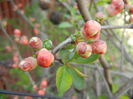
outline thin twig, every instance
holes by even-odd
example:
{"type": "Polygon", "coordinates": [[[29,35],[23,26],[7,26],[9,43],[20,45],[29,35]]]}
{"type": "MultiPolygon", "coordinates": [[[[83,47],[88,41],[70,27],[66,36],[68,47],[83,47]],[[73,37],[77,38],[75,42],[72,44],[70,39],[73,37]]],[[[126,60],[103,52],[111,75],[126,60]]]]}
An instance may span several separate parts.
{"type": "Polygon", "coordinates": [[[17,95],[22,96],[26,96],[37,97],[49,99],[71,99],[69,98],[64,98],[66,97],[63,98],[55,96],[43,96],[35,94],[25,93],[17,92],[4,90],[0,90],[0,93],[4,94],[17,95]]]}
{"type": "MultiPolygon", "coordinates": [[[[16,44],[10,37],[6,31],[3,27],[0,21],[0,28],[5,36],[6,36],[11,43],[13,46],[14,44],[15,49],[16,49],[19,56],[19,60],[21,61],[22,60],[22,56],[21,56],[18,48],[16,44]]],[[[32,85],[36,84],[35,83],[32,79],[32,78],[29,73],[30,72],[24,72],[29,79],[32,85]]]]}

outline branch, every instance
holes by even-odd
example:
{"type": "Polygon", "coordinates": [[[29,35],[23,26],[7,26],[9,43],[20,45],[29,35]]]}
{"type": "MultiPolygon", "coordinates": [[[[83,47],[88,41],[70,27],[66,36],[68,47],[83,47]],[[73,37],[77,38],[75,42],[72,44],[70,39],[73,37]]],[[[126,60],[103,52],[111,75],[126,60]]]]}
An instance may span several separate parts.
{"type": "Polygon", "coordinates": [[[101,75],[107,89],[110,99],[115,99],[117,98],[113,98],[112,92],[111,92],[107,82],[105,78],[102,73],[98,67],[96,63],[95,64],[97,67],[97,69],[100,75],[101,75]]]}
{"type": "Polygon", "coordinates": [[[131,24],[127,25],[115,26],[108,25],[102,26],[102,29],[127,29],[125,28],[129,29],[133,29],[133,24],[131,24]]]}
{"type": "MultiPolygon", "coordinates": [[[[56,97],[56,96],[41,96],[41,95],[37,95],[38,94],[20,93],[20,92],[14,92],[14,91],[6,91],[6,90],[0,90],[0,93],[2,93],[2,94],[19,95],[19,96],[31,96],[31,97],[40,97],[40,98],[47,98],[47,99],[68,99],[68,98],[60,98],[60,97],[56,97]]],[[[69,99],[71,99],[69,98],[69,99]]]]}
{"type": "Polygon", "coordinates": [[[120,87],[118,91],[114,94],[114,99],[116,99],[127,92],[131,87],[133,84],[133,78],[130,79],[130,80],[126,82],[123,86],[120,87]]]}
{"type": "Polygon", "coordinates": [[[99,59],[100,62],[104,70],[104,75],[107,82],[109,86],[110,90],[112,90],[112,81],[111,76],[109,71],[109,67],[108,69],[109,65],[103,55],[101,55],[99,59]]]}
{"type": "MultiPolygon", "coordinates": [[[[85,2],[85,0],[76,0],[80,9],[79,8],[81,15],[82,13],[82,15],[84,19],[84,21],[88,21],[90,19],[91,19],[90,16],[89,11],[87,9],[85,2]],[[87,20],[85,19],[89,19],[87,20]]],[[[103,57],[105,56],[100,56],[99,60],[104,69],[105,79],[106,77],[107,82],[110,87],[110,91],[111,89],[112,83],[110,74],[108,69],[107,69],[109,65],[108,64],[105,58],[103,57]]]]}
{"type": "Polygon", "coordinates": [[[52,54],[55,54],[62,48],[69,43],[73,42],[72,41],[71,37],[68,38],[64,41],[54,48],[52,52],[54,53],[52,54]]]}
{"type": "Polygon", "coordinates": [[[78,5],[78,7],[82,16],[84,20],[85,21],[89,21],[87,20],[91,19],[91,17],[87,9],[87,7],[85,3],[85,0],[76,0],[78,5]]]}
{"type": "MultiPolygon", "coordinates": [[[[6,31],[3,27],[1,23],[1,20],[0,23],[0,28],[5,36],[6,36],[11,43],[13,46],[14,44],[14,46],[16,49],[19,56],[19,60],[21,61],[22,60],[22,56],[20,54],[19,49],[18,49],[16,44],[10,37],[6,31]]],[[[35,83],[32,79],[31,74],[30,76],[29,72],[24,72],[30,81],[32,85],[35,85],[35,83]]]]}

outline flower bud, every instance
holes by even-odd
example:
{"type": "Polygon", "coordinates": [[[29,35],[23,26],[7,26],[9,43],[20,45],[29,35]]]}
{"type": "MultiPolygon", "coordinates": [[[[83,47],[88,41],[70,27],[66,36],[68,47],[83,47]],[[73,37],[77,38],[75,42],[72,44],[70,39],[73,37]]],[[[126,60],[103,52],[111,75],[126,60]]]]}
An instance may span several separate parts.
{"type": "Polygon", "coordinates": [[[54,55],[46,49],[44,48],[40,50],[37,56],[37,61],[38,65],[42,67],[47,67],[45,68],[49,67],[54,60],[54,55]]]}
{"type": "Polygon", "coordinates": [[[99,32],[100,34],[101,26],[98,22],[97,22],[93,20],[89,20],[91,21],[87,21],[84,25],[83,30],[83,36],[89,40],[91,39],[89,38],[94,38],[94,36],[98,35],[99,32]]]}
{"type": "Polygon", "coordinates": [[[29,58],[26,58],[20,62],[19,67],[21,70],[25,72],[33,70],[37,65],[36,59],[32,57],[27,57],[29,58]]]}
{"type": "Polygon", "coordinates": [[[98,40],[96,41],[91,44],[92,48],[92,52],[95,54],[104,54],[106,52],[107,48],[106,42],[101,40],[98,40]]]}
{"type": "Polygon", "coordinates": [[[21,33],[21,31],[19,29],[15,29],[14,32],[14,36],[16,37],[20,37],[21,33]]]}
{"type": "Polygon", "coordinates": [[[78,43],[78,44],[76,48],[77,53],[82,57],[84,58],[88,58],[91,54],[92,53],[92,49],[90,45],[85,42],[82,42],[78,43]]]}
{"type": "Polygon", "coordinates": [[[27,36],[22,36],[20,39],[20,44],[25,45],[29,44],[28,43],[28,39],[27,36]]]}
{"type": "Polygon", "coordinates": [[[36,37],[32,37],[30,41],[29,40],[29,45],[34,49],[41,49],[43,45],[42,40],[41,42],[40,38],[36,37]]]}
{"type": "Polygon", "coordinates": [[[122,11],[124,8],[124,4],[123,0],[112,0],[112,3],[108,6],[107,11],[110,16],[114,16],[121,12],[122,12],[122,11]]]}
{"type": "Polygon", "coordinates": [[[43,88],[47,87],[48,82],[46,81],[48,80],[43,80],[40,85],[40,88],[43,88]]]}
{"type": "Polygon", "coordinates": [[[45,95],[45,91],[43,90],[38,90],[38,95],[43,95],[41,96],[45,95]]]}

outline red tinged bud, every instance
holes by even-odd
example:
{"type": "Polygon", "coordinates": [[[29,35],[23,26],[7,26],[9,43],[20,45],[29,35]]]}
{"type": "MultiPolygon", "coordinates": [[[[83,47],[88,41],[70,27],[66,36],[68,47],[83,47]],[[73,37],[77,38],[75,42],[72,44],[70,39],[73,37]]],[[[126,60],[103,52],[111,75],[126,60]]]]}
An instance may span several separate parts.
{"type": "Polygon", "coordinates": [[[6,51],[11,52],[12,49],[11,48],[8,44],[5,48],[6,51]]]}
{"type": "Polygon", "coordinates": [[[97,33],[100,33],[101,27],[101,25],[97,22],[93,20],[89,20],[91,21],[87,21],[84,25],[83,30],[83,36],[89,40],[91,39],[89,38],[93,38],[96,39],[94,37],[99,34],[97,33]]]}
{"type": "Polygon", "coordinates": [[[40,88],[43,88],[47,87],[48,82],[46,81],[48,80],[43,80],[40,85],[40,88]]]}
{"type": "Polygon", "coordinates": [[[43,45],[42,40],[41,42],[40,38],[36,37],[32,37],[29,42],[29,45],[34,49],[41,49],[43,45]]]}
{"type": "Polygon", "coordinates": [[[21,33],[21,31],[19,29],[15,29],[14,32],[14,36],[16,37],[20,37],[21,33]]]}
{"type": "Polygon", "coordinates": [[[38,29],[36,28],[33,29],[35,35],[38,35],[39,33],[38,29]]]}
{"type": "Polygon", "coordinates": [[[130,23],[133,23],[133,16],[130,16],[130,23]]]}
{"type": "Polygon", "coordinates": [[[20,39],[20,44],[25,45],[29,44],[28,43],[28,39],[27,36],[22,36],[20,39]]]}
{"type": "Polygon", "coordinates": [[[43,90],[38,90],[38,95],[43,95],[41,96],[45,95],[45,91],[43,90]]]}
{"type": "Polygon", "coordinates": [[[33,88],[36,92],[38,90],[38,86],[36,85],[34,85],[33,88]]]}
{"type": "Polygon", "coordinates": [[[124,4],[123,0],[112,0],[112,3],[108,6],[107,11],[110,16],[114,16],[121,12],[122,12],[122,11],[124,8],[124,4]]]}
{"type": "Polygon", "coordinates": [[[14,55],[13,57],[13,61],[14,63],[18,63],[19,61],[18,56],[14,55]]]}
{"type": "Polygon", "coordinates": [[[106,52],[107,48],[106,42],[101,40],[98,40],[96,41],[91,44],[92,48],[92,52],[95,54],[104,54],[106,52]]]}
{"type": "Polygon", "coordinates": [[[29,96],[25,96],[24,99],[31,99],[33,98],[29,96]]]}
{"type": "Polygon", "coordinates": [[[42,49],[38,52],[37,58],[37,62],[39,66],[47,68],[48,67],[49,67],[54,60],[54,55],[46,49],[44,48],[42,49]]]}
{"type": "Polygon", "coordinates": [[[104,21],[104,16],[103,12],[97,12],[96,15],[96,20],[97,18],[99,23],[100,21],[101,25],[104,21]]]}
{"type": "Polygon", "coordinates": [[[18,43],[20,40],[20,38],[19,37],[15,37],[14,40],[14,41],[18,43]]]}
{"type": "Polygon", "coordinates": [[[17,64],[13,64],[12,67],[13,68],[17,68],[19,66],[17,64]]]}
{"type": "Polygon", "coordinates": [[[129,9],[130,13],[133,14],[133,6],[130,6],[129,9]]]}
{"type": "Polygon", "coordinates": [[[29,58],[26,58],[20,62],[19,67],[21,70],[25,72],[33,70],[35,67],[36,69],[37,64],[36,59],[32,57],[27,57],[29,58]]]}
{"type": "Polygon", "coordinates": [[[82,57],[84,58],[88,58],[91,54],[92,53],[92,49],[90,45],[85,42],[82,42],[78,43],[78,44],[76,48],[77,53],[82,57]]]}

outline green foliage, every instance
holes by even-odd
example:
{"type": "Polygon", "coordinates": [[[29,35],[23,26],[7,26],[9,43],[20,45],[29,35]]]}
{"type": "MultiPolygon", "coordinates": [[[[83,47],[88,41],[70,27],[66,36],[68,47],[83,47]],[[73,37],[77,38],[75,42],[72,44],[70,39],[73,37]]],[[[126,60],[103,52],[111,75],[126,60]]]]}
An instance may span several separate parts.
{"type": "Polygon", "coordinates": [[[84,78],[80,76],[78,76],[80,75],[71,68],[67,67],[67,71],[71,74],[72,78],[72,83],[73,87],[77,88],[75,89],[81,90],[84,86],[84,78]]]}
{"type": "Polygon", "coordinates": [[[106,4],[112,2],[109,0],[100,0],[95,4],[97,5],[101,5],[106,4]]]}
{"type": "Polygon", "coordinates": [[[59,93],[62,93],[68,90],[70,87],[72,83],[72,76],[67,72],[69,71],[67,71],[65,66],[61,66],[63,67],[59,67],[56,73],[56,85],[59,93]]]}
{"type": "Polygon", "coordinates": [[[70,50],[68,49],[69,50],[63,49],[61,50],[60,51],[60,55],[62,59],[63,62],[66,63],[68,62],[73,58],[74,54],[73,49],[70,50]]]}
{"type": "Polygon", "coordinates": [[[43,47],[47,49],[51,49],[52,47],[52,41],[50,40],[44,40],[43,43],[43,47]]]}
{"type": "Polygon", "coordinates": [[[80,64],[87,64],[92,63],[98,59],[100,55],[96,54],[92,54],[89,58],[84,58],[80,57],[77,53],[75,56],[75,58],[70,62],[74,62],[80,64]],[[77,57],[77,58],[76,59],[76,57],[77,57]]]}
{"type": "Polygon", "coordinates": [[[115,93],[118,89],[118,85],[114,83],[112,85],[112,93],[115,93]]]}
{"type": "Polygon", "coordinates": [[[104,96],[99,96],[99,98],[97,99],[108,99],[104,96]]]}
{"type": "Polygon", "coordinates": [[[58,27],[61,28],[69,28],[74,26],[68,22],[63,22],[59,24],[58,27]]]}
{"type": "Polygon", "coordinates": [[[127,96],[120,96],[120,99],[131,99],[127,96]]]}

